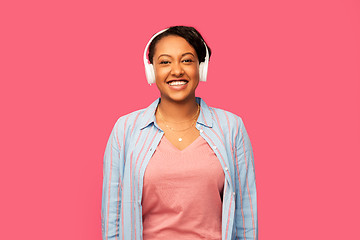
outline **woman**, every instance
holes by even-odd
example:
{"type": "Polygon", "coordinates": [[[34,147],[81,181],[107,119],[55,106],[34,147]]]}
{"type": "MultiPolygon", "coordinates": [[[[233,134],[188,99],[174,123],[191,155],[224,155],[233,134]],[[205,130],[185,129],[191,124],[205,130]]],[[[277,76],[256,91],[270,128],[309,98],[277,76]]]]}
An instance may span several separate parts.
{"type": "Polygon", "coordinates": [[[139,110],[119,118],[114,127],[105,150],[102,204],[102,227],[103,239],[142,239],[146,240],[163,239],[257,239],[257,213],[255,175],[251,144],[241,118],[229,112],[209,106],[200,98],[194,96],[199,81],[206,81],[207,66],[211,52],[199,32],[192,27],[176,26],[162,31],[153,36],[145,50],[145,56],[149,45],[148,61],[143,57],[149,84],[156,82],[161,97],[152,103],[148,108],[139,110]]]}

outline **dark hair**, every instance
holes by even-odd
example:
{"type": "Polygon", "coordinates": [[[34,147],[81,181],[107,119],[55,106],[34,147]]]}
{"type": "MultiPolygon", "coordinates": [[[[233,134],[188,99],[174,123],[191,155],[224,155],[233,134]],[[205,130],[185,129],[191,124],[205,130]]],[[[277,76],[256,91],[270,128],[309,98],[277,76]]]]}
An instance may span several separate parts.
{"type": "MultiPolygon", "coordinates": [[[[173,35],[179,36],[185,39],[195,50],[197,54],[199,62],[203,62],[205,61],[206,51],[204,43],[205,41],[201,35],[195,28],[186,26],[173,26],[168,29],[155,37],[152,41],[149,46],[149,49],[148,58],[151,64],[153,63],[153,58],[155,50],[155,47],[158,41],[164,37],[168,36],[173,35]]],[[[209,54],[209,60],[211,55],[211,51],[208,45],[207,46],[209,54]]]]}

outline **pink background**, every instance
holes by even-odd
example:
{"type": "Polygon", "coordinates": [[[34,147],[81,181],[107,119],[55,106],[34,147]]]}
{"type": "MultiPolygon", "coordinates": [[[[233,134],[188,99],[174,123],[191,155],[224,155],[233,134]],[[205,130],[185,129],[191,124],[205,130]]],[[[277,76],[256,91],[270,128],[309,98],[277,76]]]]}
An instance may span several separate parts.
{"type": "Polygon", "coordinates": [[[222,1],[214,3],[207,1],[67,1],[0,1],[0,33],[1,167],[1,224],[0,239],[80,239],[93,240],[101,238],[100,219],[103,153],[108,136],[117,118],[127,113],[147,106],[159,96],[156,87],[147,85],[142,62],[143,48],[153,33],[171,25],[192,25],[201,32],[213,51],[207,83],[200,83],[197,93],[210,105],[228,110],[242,117],[251,139],[255,157],[257,183],[260,239],[360,239],[359,227],[360,97],[360,2],[353,0],[324,0],[222,1]]]}

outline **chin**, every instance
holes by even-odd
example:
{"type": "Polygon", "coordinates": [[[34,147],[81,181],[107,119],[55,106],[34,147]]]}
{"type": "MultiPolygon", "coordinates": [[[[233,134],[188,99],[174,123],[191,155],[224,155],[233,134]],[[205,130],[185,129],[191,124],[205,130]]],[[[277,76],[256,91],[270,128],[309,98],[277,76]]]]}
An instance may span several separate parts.
{"type": "Polygon", "coordinates": [[[162,98],[168,99],[168,100],[176,102],[183,102],[190,99],[195,98],[195,95],[191,95],[177,94],[172,94],[174,95],[170,95],[162,96],[162,98]]]}

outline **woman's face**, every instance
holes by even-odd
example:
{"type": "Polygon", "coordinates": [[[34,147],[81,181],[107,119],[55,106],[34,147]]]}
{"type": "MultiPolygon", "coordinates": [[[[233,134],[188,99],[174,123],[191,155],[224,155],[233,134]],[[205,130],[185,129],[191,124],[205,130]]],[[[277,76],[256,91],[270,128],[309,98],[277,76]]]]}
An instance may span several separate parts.
{"type": "Polygon", "coordinates": [[[182,37],[169,35],[163,38],[156,43],[153,62],[155,73],[156,84],[161,94],[161,98],[164,99],[178,102],[188,100],[195,98],[195,90],[199,82],[199,64],[198,57],[194,48],[182,37]]]}

